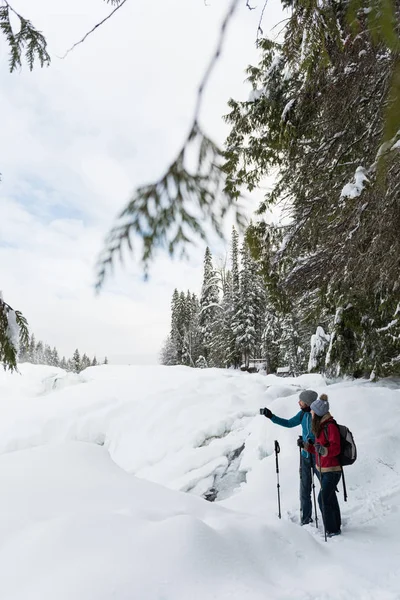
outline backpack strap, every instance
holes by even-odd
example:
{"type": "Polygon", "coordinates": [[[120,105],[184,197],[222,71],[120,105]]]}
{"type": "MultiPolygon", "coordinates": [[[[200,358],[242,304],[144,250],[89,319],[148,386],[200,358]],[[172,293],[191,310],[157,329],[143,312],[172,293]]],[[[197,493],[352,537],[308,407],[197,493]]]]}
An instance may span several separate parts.
{"type": "Polygon", "coordinates": [[[339,436],[340,434],[340,430],[338,425],[335,419],[329,419],[329,421],[325,422],[323,427],[327,444],[326,445],[327,448],[330,444],[329,442],[328,431],[328,427],[329,423],[334,423],[337,427],[339,431],[339,436]]]}
{"type": "MultiPolygon", "coordinates": [[[[346,503],[348,498],[344,472],[343,467],[344,466],[340,465],[342,477],[343,486],[344,500],[346,503]]],[[[324,428],[325,436],[327,441],[327,445],[329,446],[329,442],[327,430],[328,428],[328,423],[326,423],[325,425],[324,423],[324,428]]],[[[337,423],[333,418],[331,422],[332,422],[336,424],[339,430],[339,427],[337,423]]],[[[340,434],[340,429],[339,432],[340,434]]]]}
{"type": "Polygon", "coordinates": [[[324,447],[329,447],[330,444],[328,434],[328,423],[325,423],[323,429],[325,434],[326,442],[326,446],[324,447]]]}

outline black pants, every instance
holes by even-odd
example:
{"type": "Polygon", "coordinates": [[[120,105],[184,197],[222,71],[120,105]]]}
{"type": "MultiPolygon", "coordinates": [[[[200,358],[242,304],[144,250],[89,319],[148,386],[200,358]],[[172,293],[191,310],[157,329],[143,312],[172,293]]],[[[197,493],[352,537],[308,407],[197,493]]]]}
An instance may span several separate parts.
{"type": "Polygon", "coordinates": [[[341,472],[328,472],[321,475],[321,490],[318,496],[318,500],[323,518],[325,529],[327,533],[336,533],[340,531],[341,527],[341,515],[336,493],[336,489],[341,477],[341,472]]]}
{"type": "Polygon", "coordinates": [[[300,485],[301,520],[302,525],[310,522],[312,517],[312,502],[311,498],[312,482],[312,472],[317,473],[315,465],[315,456],[309,453],[305,456],[301,452],[301,462],[300,485]]]}

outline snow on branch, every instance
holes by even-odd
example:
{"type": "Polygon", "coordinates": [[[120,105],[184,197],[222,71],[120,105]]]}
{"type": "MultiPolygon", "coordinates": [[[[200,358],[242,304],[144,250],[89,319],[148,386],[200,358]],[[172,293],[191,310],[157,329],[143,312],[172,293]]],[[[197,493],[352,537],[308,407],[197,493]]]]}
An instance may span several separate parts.
{"type": "Polygon", "coordinates": [[[369,182],[367,175],[367,170],[363,167],[359,166],[356,170],[354,177],[354,181],[346,184],[343,188],[341,192],[341,198],[355,198],[360,196],[365,187],[369,182]]]}

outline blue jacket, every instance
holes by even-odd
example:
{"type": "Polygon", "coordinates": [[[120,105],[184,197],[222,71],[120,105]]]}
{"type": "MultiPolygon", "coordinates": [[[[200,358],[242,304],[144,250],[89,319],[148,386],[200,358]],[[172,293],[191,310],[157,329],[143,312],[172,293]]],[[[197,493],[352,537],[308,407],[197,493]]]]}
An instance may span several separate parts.
{"type": "MultiPolygon", "coordinates": [[[[300,410],[297,414],[290,419],[281,418],[275,415],[271,419],[271,421],[276,424],[289,428],[295,427],[301,424],[302,428],[302,437],[305,442],[311,439],[314,441],[315,437],[311,429],[312,417],[311,412],[307,412],[300,410]]],[[[309,453],[303,449],[302,452],[303,456],[309,456],[309,453]]]]}

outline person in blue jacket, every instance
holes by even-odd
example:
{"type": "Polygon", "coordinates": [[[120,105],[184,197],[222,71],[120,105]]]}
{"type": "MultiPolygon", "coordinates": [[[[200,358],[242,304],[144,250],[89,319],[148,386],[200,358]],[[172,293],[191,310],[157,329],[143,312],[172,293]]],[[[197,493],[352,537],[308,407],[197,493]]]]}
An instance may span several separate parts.
{"type": "MultiPolygon", "coordinates": [[[[312,431],[312,416],[310,410],[310,405],[318,398],[318,394],[312,390],[304,390],[300,393],[298,403],[301,410],[294,416],[290,419],[286,419],[276,416],[268,408],[260,409],[260,413],[271,420],[275,424],[290,428],[302,425],[302,440],[305,444],[310,440],[314,441],[314,435],[312,431]]],[[[311,499],[312,483],[312,472],[317,474],[315,462],[315,455],[308,452],[303,449],[301,451],[300,478],[300,494],[301,516],[301,524],[305,525],[312,522],[312,503],[311,499]]]]}

